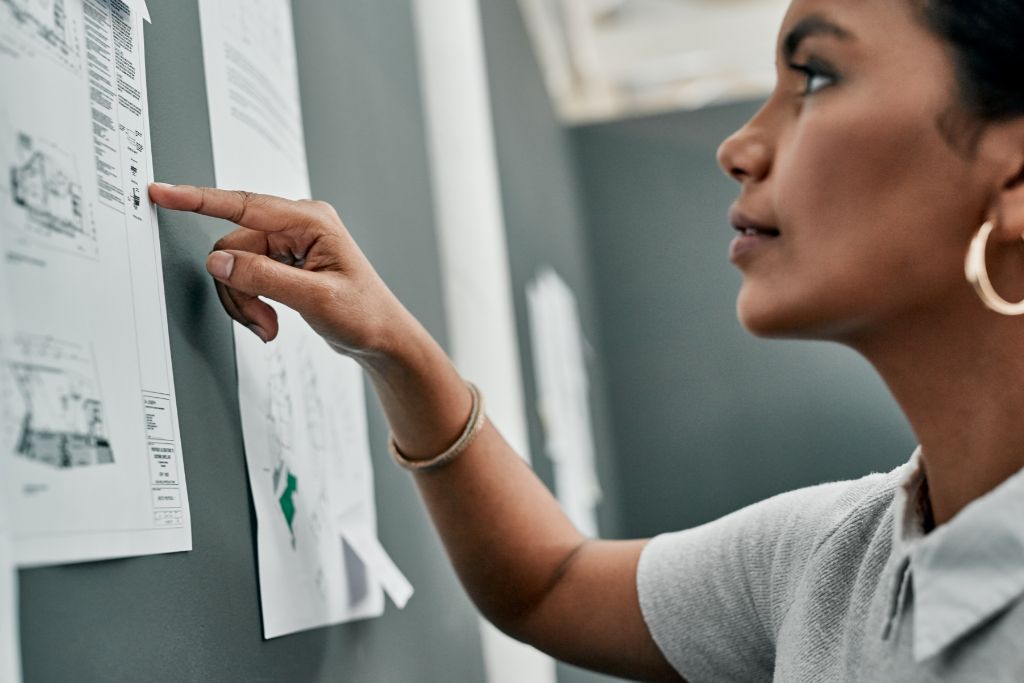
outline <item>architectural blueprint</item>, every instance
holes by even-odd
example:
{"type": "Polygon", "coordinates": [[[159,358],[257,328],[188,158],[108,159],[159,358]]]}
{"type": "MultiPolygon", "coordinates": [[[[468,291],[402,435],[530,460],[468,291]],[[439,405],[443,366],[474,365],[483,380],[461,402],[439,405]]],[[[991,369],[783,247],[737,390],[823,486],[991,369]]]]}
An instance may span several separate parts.
{"type": "Polygon", "coordinates": [[[114,455],[105,429],[104,410],[92,353],[73,343],[14,334],[8,347],[8,364],[17,391],[15,399],[22,405],[16,440],[15,454],[36,462],[58,468],[81,467],[114,463],[114,455]]]}
{"type": "Polygon", "coordinates": [[[11,162],[8,171],[11,199],[16,209],[12,227],[23,232],[23,237],[34,237],[41,246],[69,251],[94,258],[98,255],[96,227],[92,216],[87,214],[76,162],[59,149],[27,134],[7,132],[5,143],[13,143],[13,153],[9,152],[5,155],[11,162]]]}
{"type": "MultiPolygon", "coordinates": [[[[8,506],[9,500],[0,489],[0,681],[20,682],[20,663],[17,578],[8,506]]],[[[6,297],[0,297],[0,358],[3,358],[3,345],[8,332],[13,328],[10,312],[6,305],[6,297]]],[[[7,459],[0,456],[0,481],[5,481],[9,476],[7,459]]],[[[0,424],[8,412],[6,408],[8,397],[0,391],[0,424]]]]}
{"type": "Polygon", "coordinates": [[[332,623],[378,615],[383,611],[383,594],[359,558],[345,558],[340,517],[358,518],[357,527],[376,532],[361,370],[329,348],[293,310],[275,304],[282,329],[279,338],[266,346],[246,329],[236,327],[239,386],[249,478],[256,509],[260,583],[265,636],[269,638],[332,623]]]}
{"type": "Polygon", "coordinates": [[[0,333],[0,454],[4,469],[3,496],[9,500],[16,560],[22,565],[52,564],[191,549],[191,533],[174,393],[155,210],[148,201],[146,187],[152,181],[142,27],[144,2],[137,0],[0,0],[0,87],[5,94],[0,109],[0,294],[9,310],[11,324],[0,333]]]}
{"type": "MultiPolygon", "coordinates": [[[[372,470],[369,451],[361,368],[329,348],[294,311],[275,303],[280,325],[279,338],[266,345],[241,325],[234,325],[242,423],[250,485],[256,511],[260,591],[265,638],[271,638],[306,629],[382,614],[384,607],[382,586],[401,607],[412,590],[377,542],[372,470]]],[[[199,4],[217,186],[266,193],[297,199],[311,196],[303,135],[290,0],[201,0],[199,4]]]]}
{"type": "MultiPolygon", "coordinates": [[[[3,510],[0,510],[0,681],[13,683],[20,680],[20,661],[18,622],[17,581],[10,530],[3,510]]],[[[0,501],[1,508],[4,501],[0,501]]]]}

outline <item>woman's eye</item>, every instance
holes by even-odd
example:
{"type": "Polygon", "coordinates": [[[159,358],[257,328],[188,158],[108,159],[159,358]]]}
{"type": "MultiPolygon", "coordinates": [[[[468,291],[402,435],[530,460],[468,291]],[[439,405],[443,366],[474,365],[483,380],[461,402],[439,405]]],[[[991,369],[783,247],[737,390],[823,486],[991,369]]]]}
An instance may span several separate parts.
{"type": "Polygon", "coordinates": [[[834,83],[835,77],[809,64],[790,64],[790,68],[796,71],[803,73],[806,78],[805,87],[801,94],[804,96],[814,94],[834,83]]]}
{"type": "Polygon", "coordinates": [[[831,77],[821,74],[807,73],[807,83],[805,89],[805,94],[811,94],[830,84],[832,80],[831,77]]]}

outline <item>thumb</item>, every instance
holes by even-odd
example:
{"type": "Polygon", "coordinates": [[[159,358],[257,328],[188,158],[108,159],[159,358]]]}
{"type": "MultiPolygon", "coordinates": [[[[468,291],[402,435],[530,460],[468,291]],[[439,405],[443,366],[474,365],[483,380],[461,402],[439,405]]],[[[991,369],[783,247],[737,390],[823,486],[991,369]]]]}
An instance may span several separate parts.
{"type": "Polygon", "coordinates": [[[300,313],[316,302],[316,296],[327,284],[321,275],[276,261],[266,256],[238,250],[213,251],[207,258],[207,270],[218,281],[242,293],[253,297],[262,296],[279,302],[300,313]]]}

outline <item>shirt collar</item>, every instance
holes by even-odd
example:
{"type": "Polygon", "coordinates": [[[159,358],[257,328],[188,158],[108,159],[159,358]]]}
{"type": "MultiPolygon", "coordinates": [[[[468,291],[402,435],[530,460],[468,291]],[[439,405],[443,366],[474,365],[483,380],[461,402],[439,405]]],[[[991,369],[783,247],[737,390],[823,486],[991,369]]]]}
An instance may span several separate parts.
{"type": "Polygon", "coordinates": [[[1004,609],[1024,593],[1024,469],[1013,475],[987,494],[971,502],[951,520],[925,535],[923,530],[922,495],[925,477],[921,464],[921,450],[917,447],[896,490],[895,506],[894,551],[898,564],[911,574],[914,605],[913,658],[920,662],[939,653],[967,633],[1004,609]]]}

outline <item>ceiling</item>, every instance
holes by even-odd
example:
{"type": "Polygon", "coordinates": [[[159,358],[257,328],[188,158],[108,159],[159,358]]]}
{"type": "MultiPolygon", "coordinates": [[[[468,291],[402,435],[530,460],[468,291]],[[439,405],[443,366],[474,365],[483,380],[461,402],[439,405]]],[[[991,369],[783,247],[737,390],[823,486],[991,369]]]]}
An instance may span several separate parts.
{"type": "Polygon", "coordinates": [[[568,124],[582,124],[679,109],[695,109],[713,104],[765,97],[775,84],[774,44],[788,0],[519,0],[549,91],[561,118],[568,124]]]}

